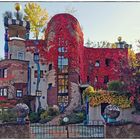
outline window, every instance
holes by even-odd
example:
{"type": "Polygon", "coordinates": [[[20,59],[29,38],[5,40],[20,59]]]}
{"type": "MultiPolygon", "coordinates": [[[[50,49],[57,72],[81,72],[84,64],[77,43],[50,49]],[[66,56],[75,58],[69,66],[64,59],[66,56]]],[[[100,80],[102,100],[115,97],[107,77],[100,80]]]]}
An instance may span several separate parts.
{"type": "Polygon", "coordinates": [[[95,67],[99,67],[100,65],[100,61],[98,60],[96,60],[95,65],[95,67]]]}
{"type": "Polygon", "coordinates": [[[52,64],[49,64],[49,71],[52,70],[52,64]]]}
{"type": "Polygon", "coordinates": [[[59,47],[58,50],[59,53],[63,53],[68,51],[63,47],[59,47]]]}
{"type": "Polygon", "coordinates": [[[21,98],[23,93],[22,90],[18,89],[16,92],[16,96],[19,98],[21,98]]]}
{"type": "Polygon", "coordinates": [[[109,82],[109,77],[108,76],[104,76],[104,82],[105,84],[109,82]]]}
{"type": "Polygon", "coordinates": [[[5,87],[3,90],[3,96],[7,96],[7,89],[5,87]]]}
{"type": "Polygon", "coordinates": [[[4,88],[0,89],[0,96],[2,96],[6,97],[8,95],[8,91],[7,88],[4,88]]]}
{"type": "Polygon", "coordinates": [[[0,108],[0,114],[2,114],[2,108],[0,108]]]}
{"type": "Polygon", "coordinates": [[[7,70],[8,69],[4,69],[3,73],[3,77],[6,78],[7,78],[7,73],[8,75],[7,70]]]}
{"type": "Polygon", "coordinates": [[[17,56],[18,54],[17,58],[20,60],[24,60],[24,52],[18,52],[17,56]]]}
{"type": "Polygon", "coordinates": [[[79,81],[79,84],[81,82],[80,78],[80,74],[78,77],[79,81]]]}
{"type": "Polygon", "coordinates": [[[43,70],[41,70],[40,73],[40,78],[43,78],[43,70]]]}
{"type": "Polygon", "coordinates": [[[8,111],[8,108],[0,108],[0,114],[2,114],[8,111]]]}
{"type": "Polygon", "coordinates": [[[87,78],[87,83],[89,83],[90,79],[88,75],[87,78]]]}
{"type": "Polygon", "coordinates": [[[3,69],[0,69],[0,78],[3,78],[4,76],[3,69]]]}
{"type": "Polygon", "coordinates": [[[97,83],[98,81],[98,76],[95,76],[95,78],[94,82],[97,83]]]}
{"type": "Polygon", "coordinates": [[[58,103],[61,107],[62,105],[67,106],[68,104],[68,96],[58,96],[58,103]]]}
{"type": "Polygon", "coordinates": [[[35,70],[34,73],[34,78],[37,78],[38,76],[37,70],[35,70]]]}
{"type": "MultiPolygon", "coordinates": [[[[38,76],[38,71],[36,69],[34,72],[34,78],[37,78],[38,76]]],[[[44,73],[43,75],[43,70],[40,70],[40,78],[44,78],[43,77],[44,73]]]]}
{"type": "Polygon", "coordinates": [[[63,47],[59,47],[58,50],[59,54],[58,59],[58,103],[61,107],[62,104],[65,108],[66,105],[68,105],[68,58],[66,58],[64,57],[64,53],[68,51],[63,47]]]}
{"type": "Polygon", "coordinates": [[[63,75],[60,77],[58,77],[58,94],[64,94],[62,95],[66,94],[67,96],[68,92],[68,75],[63,75]]]}
{"type": "Polygon", "coordinates": [[[61,73],[67,73],[68,71],[68,59],[66,58],[63,57],[65,56],[59,56],[58,59],[58,72],[61,73]]]}
{"type": "Polygon", "coordinates": [[[106,66],[110,66],[110,59],[105,59],[105,64],[106,66]]]}
{"type": "Polygon", "coordinates": [[[52,83],[49,83],[48,85],[48,89],[49,91],[52,87],[52,83]]]}

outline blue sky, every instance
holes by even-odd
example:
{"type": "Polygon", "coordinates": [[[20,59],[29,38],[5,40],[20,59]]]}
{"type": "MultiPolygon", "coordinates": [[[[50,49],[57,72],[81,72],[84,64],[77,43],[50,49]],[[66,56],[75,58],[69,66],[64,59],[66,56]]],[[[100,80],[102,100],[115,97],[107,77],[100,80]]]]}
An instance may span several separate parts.
{"type": "MultiPolygon", "coordinates": [[[[65,2],[67,1],[61,2],[49,2],[45,1],[47,2],[36,2],[41,5],[42,8],[46,8],[49,14],[49,16],[52,16],[58,13],[64,12],[67,8],[73,8],[77,10],[73,15],[78,19],[83,30],[84,36],[84,42],[86,42],[88,38],[93,41],[105,41],[114,42],[116,41],[118,36],[122,36],[123,39],[129,43],[134,44],[135,44],[136,40],[140,38],[140,2],[85,2],[65,2]]],[[[17,2],[0,2],[0,45],[0,56],[4,57],[4,31],[3,18],[2,14],[6,11],[15,11],[14,8],[14,4],[17,2]]],[[[23,11],[26,2],[19,2],[22,6],[22,11],[23,11]]]]}

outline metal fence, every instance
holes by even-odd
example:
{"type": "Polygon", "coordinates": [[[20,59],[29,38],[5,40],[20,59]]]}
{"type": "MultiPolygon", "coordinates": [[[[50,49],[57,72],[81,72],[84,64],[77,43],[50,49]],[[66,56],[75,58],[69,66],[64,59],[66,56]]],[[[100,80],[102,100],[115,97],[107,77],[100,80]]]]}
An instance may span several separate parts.
{"type": "Polygon", "coordinates": [[[104,125],[98,125],[100,124],[94,125],[71,125],[61,126],[57,125],[41,124],[31,124],[31,138],[36,139],[57,139],[74,138],[84,138],[82,139],[87,138],[104,138],[104,125]]]}

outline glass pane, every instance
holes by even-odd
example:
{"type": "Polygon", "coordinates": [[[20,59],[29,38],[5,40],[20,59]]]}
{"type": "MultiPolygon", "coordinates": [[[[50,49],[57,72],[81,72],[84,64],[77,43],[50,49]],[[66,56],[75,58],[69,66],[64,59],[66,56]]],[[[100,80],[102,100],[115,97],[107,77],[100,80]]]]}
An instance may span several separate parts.
{"type": "Polygon", "coordinates": [[[58,65],[62,65],[62,61],[61,60],[63,59],[58,59],[58,65]]]}
{"type": "Polygon", "coordinates": [[[0,89],[0,96],[4,95],[2,94],[3,90],[4,89],[0,89]]]}
{"type": "Polygon", "coordinates": [[[7,89],[4,89],[4,96],[7,96],[7,89]]]}
{"type": "Polygon", "coordinates": [[[7,78],[7,73],[8,75],[7,70],[7,69],[4,69],[4,78],[7,78]]]}
{"type": "Polygon", "coordinates": [[[65,52],[65,50],[63,46],[61,49],[61,52],[65,52]]]}
{"type": "Polygon", "coordinates": [[[62,73],[62,65],[58,65],[58,72],[61,73],[62,73]]]}
{"type": "Polygon", "coordinates": [[[59,85],[64,85],[65,83],[64,79],[59,79],[58,83],[59,81],[59,85]]]}
{"type": "Polygon", "coordinates": [[[58,102],[61,102],[61,96],[58,96],[58,102]]]}
{"type": "Polygon", "coordinates": [[[61,93],[62,91],[62,90],[61,86],[58,86],[58,93],[61,93]]]}
{"type": "Polygon", "coordinates": [[[58,59],[63,59],[65,57],[63,56],[58,56],[58,59]]]}
{"type": "Polygon", "coordinates": [[[59,75],[58,78],[64,78],[64,75],[59,75]]]}
{"type": "Polygon", "coordinates": [[[58,52],[61,52],[61,47],[59,47],[58,50],[58,52]]]}
{"type": "Polygon", "coordinates": [[[68,66],[64,66],[63,68],[63,72],[66,73],[68,73],[68,66]]]}
{"type": "Polygon", "coordinates": [[[62,65],[68,65],[68,59],[67,58],[63,58],[62,61],[62,65]]]}
{"type": "Polygon", "coordinates": [[[68,83],[68,79],[65,79],[65,84],[67,87],[68,83]]]}
{"type": "Polygon", "coordinates": [[[62,93],[65,93],[65,89],[63,85],[62,88],[62,93]]]}
{"type": "Polygon", "coordinates": [[[24,52],[18,52],[18,59],[20,60],[24,60],[24,52]]]}

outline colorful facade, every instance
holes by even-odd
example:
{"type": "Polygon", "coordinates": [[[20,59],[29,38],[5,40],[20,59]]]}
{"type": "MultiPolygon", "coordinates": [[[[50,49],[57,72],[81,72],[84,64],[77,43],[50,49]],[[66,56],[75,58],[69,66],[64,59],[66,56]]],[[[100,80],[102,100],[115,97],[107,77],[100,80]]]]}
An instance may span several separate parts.
{"type": "MultiPolygon", "coordinates": [[[[29,22],[19,20],[15,19],[9,19],[5,18],[4,22],[5,28],[5,59],[11,61],[14,63],[18,60],[22,62],[24,61],[28,61],[28,67],[26,67],[27,75],[27,90],[26,95],[35,96],[36,98],[35,108],[36,112],[39,107],[46,109],[50,105],[58,105],[62,111],[66,108],[67,111],[71,110],[80,105],[81,103],[81,92],[80,87],[89,84],[93,86],[98,89],[102,88],[106,89],[108,82],[114,80],[123,80],[122,70],[124,71],[123,65],[128,66],[128,49],[123,47],[115,48],[88,48],[84,46],[83,35],[80,25],[77,19],[70,14],[62,13],[63,14],[58,14],[51,18],[47,26],[45,33],[45,40],[30,40],[29,37],[30,26],[29,22]],[[42,93],[39,95],[37,94],[42,93]]],[[[3,63],[2,60],[0,63],[3,63]]]]}

